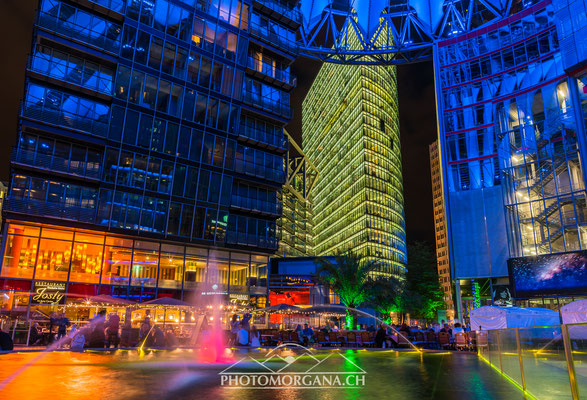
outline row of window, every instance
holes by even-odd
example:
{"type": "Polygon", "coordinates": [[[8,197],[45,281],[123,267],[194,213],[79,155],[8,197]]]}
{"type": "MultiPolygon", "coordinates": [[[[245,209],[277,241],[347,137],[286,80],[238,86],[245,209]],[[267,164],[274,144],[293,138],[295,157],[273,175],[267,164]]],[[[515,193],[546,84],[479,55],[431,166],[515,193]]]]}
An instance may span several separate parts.
{"type": "MultiPolygon", "coordinates": [[[[553,13],[552,6],[549,5],[545,8],[534,11],[517,20],[504,25],[500,24],[496,24],[491,26],[496,28],[486,33],[479,34],[472,38],[448,45],[439,47],[439,55],[442,66],[450,64],[497,50],[524,39],[537,33],[543,30],[552,24],[553,18],[553,13]]],[[[512,7],[510,11],[511,13],[521,8],[512,7]]]]}
{"type": "Polygon", "coordinates": [[[109,117],[110,107],[102,103],[58,90],[30,83],[27,88],[23,111],[23,116],[33,118],[53,124],[94,134],[102,137],[106,137],[109,117]]]}
{"type": "Polygon", "coordinates": [[[106,94],[111,95],[114,81],[114,70],[99,64],[55,49],[51,47],[39,44],[35,49],[31,64],[31,69],[36,72],[70,83],[94,90],[106,94]]]}
{"type": "Polygon", "coordinates": [[[121,26],[106,19],[74,7],[68,4],[61,3],[59,0],[41,0],[38,23],[41,26],[62,34],[70,38],[92,45],[110,52],[118,54],[120,46],[120,35],[122,31],[121,26]]]}
{"type": "MultiPolygon", "coordinates": [[[[128,59],[175,77],[205,88],[221,93],[227,96],[240,96],[242,77],[243,72],[227,65],[227,62],[218,60],[213,62],[211,58],[189,49],[145,32],[131,26],[125,25],[123,35],[123,44],[121,52],[121,56],[128,59]],[[236,73],[236,80],[234,86],[237,90],[232,94],[233,82],[233,77],[236,73]]],[[[233,59],[237,49],[236,35],[231,34],[226,53],[231,55],[227,58],[233,59]]]]}
{"type": "Polygon", "coordinates": [[[15,153],[15,160],[22,163],[57,171],[96,178],[100,178],[102,159],[102,152],[86,147],[59,140],[26,133],[20,135],[18,148],[15,153]]]}
{"type": "MultiPolygon", "coordinates": [[[[204,135],[200,129],[183,126],[157,118],[132,110],[114,106],[112,114],[112,120],[109,137],[114,140],[159,152],[211,165],[222,167],[223,163],[225,141],[229,143],[227,168],[232,168],[230,163],[234,155],[234,142],[220,136],[209,134],[204,135]],[[214,156],[214,147],[219,147],[214,156]]],[[[238,118],[238,108],[232,106],[231,129],[236,129],[236,122],[238,118]]]]}
{"type": "MultiPolygon", "coordinates": [[[[193,14],[186,9],[167,0],[159,0],[156,2],[137,0],[128,0],[127,3],[126,15],[131,19],[139,21],[160,31],[185,41],[189,41],[193,14]]],[[[206,13],[237,28],[247,30],[249,19],[249,4],[243,4],[241,0],[182,0],[182,2],[198,10],[206,13]]]]}
{"type": "Polygon", "coordinates": [[[558,48],[558,43],[555,29],[551,29],[535,37],[531,38],[512,47],[501,49],[500,51],[484,57],[461,63],[451,67],[442,68],[440,71],[441,85],[444,87],[456,85],[472,80],[480,79],[523,64],[545,55],[558,48]]]}
{"type": "Polygon", "coordinates": [[[16,225],[9,225],[6,244],[0,276],[27,279],[47,280],[124,285],[170,288],[192,288],[203,282],[243,286],[266,285],[267,257],[236,252],[219,251],[165,244],[146,241],[125,239],[96,233],[74,232],[62,229],[47,227],[41,228],[16,225]],[[217,270],[216,274],[212,273],[212,269],[217,270]],[[26,232],[28,236],[20,235],[26,232]]]}

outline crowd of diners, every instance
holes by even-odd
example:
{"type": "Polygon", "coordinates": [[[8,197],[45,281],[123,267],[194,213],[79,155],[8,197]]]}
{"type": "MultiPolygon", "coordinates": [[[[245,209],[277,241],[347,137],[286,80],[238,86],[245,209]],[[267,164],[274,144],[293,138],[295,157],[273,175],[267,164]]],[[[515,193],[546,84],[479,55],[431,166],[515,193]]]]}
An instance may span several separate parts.
{"type": "Polygon", "coordinates": [[[355,330],[340,329],[337,324],[330,322],[321,327],[313,327],[307,323],[297,325],[291,329],[264,329],[258,330],[245,324],[240,323],[237,314],[233,318],[234,325],[231,325],[231,336],[228,343],[240,346],[273,346],[286,343],[297,343],[305,346],[330,347],[334,346],[339,347],[390,348],[412,347],[438,349],[472,350],[479,346],[487,346],[487,337],[485,332],[476,332],[456,321],[450,324],[446,322],[418,325],[396,324],[362,325],[355,330]]]}

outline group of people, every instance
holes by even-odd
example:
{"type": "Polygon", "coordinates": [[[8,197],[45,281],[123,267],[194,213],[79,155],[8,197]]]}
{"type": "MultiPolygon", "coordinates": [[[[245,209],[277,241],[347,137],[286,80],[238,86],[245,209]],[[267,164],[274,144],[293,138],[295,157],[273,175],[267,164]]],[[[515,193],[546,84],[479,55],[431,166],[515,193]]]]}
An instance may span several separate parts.
{"type": "Polygon", "coordinates": [[[230,338],[229,343],[240,346],[247,346],[260,347],[260,338],[259,333],[255,326],[251,326],[250,321],[253,315],[246,313],[241,320],[237,314],[233,315],[230,322],[230,338]]]}

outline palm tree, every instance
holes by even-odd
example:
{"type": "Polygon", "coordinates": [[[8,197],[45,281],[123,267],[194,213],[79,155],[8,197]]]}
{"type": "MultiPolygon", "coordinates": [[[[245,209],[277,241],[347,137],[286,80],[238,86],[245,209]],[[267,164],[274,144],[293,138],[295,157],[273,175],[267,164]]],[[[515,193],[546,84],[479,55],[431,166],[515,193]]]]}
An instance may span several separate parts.
{"type": "Polygon", "coordinates": [[[346,323],[347,329],[352,329],[356,326],[357,316],[355,311],[347,308],[356,308],[360,306],[369,299],[372,282],[371,273],[381,266],[377,260],[367,260],[351,252],[348,252],[343,254],[335,256],[333,261],[326,258],[319,258],[319,265],[315,276],[318,281],[328,287],[335,293],[340,296],[341,302],[347,307],[346,314],[346,323]]]}

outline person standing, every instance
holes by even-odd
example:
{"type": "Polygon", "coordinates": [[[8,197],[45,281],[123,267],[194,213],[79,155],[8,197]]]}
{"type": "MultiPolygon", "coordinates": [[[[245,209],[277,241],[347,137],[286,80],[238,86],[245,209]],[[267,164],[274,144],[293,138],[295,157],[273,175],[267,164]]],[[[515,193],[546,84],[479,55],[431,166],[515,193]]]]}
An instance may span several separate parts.
{"type": "Polygon", "coordinates": [[[58,341],[65,337],[67,333],[67,328],[70,324],[69,320],[65,315],[63,312],[58,320],[58,326],[57,339],[58,341]]]}

